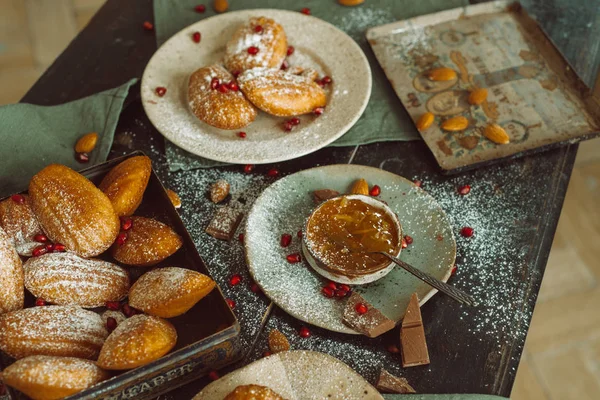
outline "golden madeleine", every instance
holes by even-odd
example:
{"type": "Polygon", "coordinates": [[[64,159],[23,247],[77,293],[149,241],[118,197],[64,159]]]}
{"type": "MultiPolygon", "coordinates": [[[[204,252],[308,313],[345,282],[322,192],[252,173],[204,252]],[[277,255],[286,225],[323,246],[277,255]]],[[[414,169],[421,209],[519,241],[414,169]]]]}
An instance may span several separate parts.
{"type": "Polygon", "coordinates": [[[4,230],[0,227],[0,314],[8,312],[22,309],[24,305],[24,280],[21,260],[14,247],[12,239],[6,234],[4,230]]]}
{"type": "Polygon", "coordinates": [[[11,238],[19,255],[26,256],[31,256],[33,249],[41,244],[35,241],[34,237],[43,233],[41,228],[31,208],[29,196],[25,194],[16,194],[0,202],[0,226],[11,238]]]}
{"type": "Polygon", "coordinates": [[[105,193],[110,200],[117,215],[122,216],[132,215],[140,205],[150,177],[152,168],[150,158],[146,156],[136,156],[127,159],[111,169],[101,182],[99,186],[100,190],[105,193]]]}

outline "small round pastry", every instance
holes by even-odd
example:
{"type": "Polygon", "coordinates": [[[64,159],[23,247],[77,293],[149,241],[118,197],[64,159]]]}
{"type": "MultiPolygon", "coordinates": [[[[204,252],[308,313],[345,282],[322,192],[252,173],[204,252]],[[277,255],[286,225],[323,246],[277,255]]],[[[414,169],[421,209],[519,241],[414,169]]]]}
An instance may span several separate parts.
{"type": "Polygon", "coordinates": [[[15,249],[12,240],[0,226],[0,314],[22,309],[24,305],[24,282],[22,264],[21,260],[15,249]]]}
{"type": "Polygon", "coordinates": [[[33,249],[41,244],[33,239],[35,236],[43,233],[30,205],[29,195],[23,194],[16,194],[0,202],[0,227],[10,236],[14,243],[17,251],[21,256],[31,256],[33,249]]]}
{"type": "Polygon", "coordinates": [[[309,113],[318,107],[324,107],[327,102],[326,92],[308,76],[294,75],[278,69],[256,68],[246,71],[238,77],[239,87],[247,98],[258,108],[272,115],[285,117],[309,113]]]}
{"type": "Polygon", "coordinates": [[[253,17],[244,25],[237,30],[226,45],[226,51],[224,63],[227,69],[234,74],[238,74],[248,69],[258,67],[279,68],[287,55],[287,40],[285,32],[282,26],[270,18],[262,17],[253,17]]]}
{"type": "Polygon", "coordinates": [[[2,378],[5,384],[18,390],[34,400],[58,400],[80,392],[111,377],[108,373],[97,366],[93,361],[70,357],[40,356],[30,356],[16,361],[2,371],[2,378]]]}
{"type": "Polygon", "coordinates": [[[140,205],[151,174],[152,167],[150,158],[146,156],[137,156],[127,159],[110,170],[108,174],[104,177],[99,186],[100,190],[105,193],[110,200],[117,215],[122,216],[132,215],[140,205]]]}
{"type": "Polygon", "coordinates": [[[185,313],[209,293],[217,284],[209,277],[193,270],[175,267],[165,267],[150,271],[141,276],[132,286],[129,293],[129,305],[149,314],[164,318],[171,318],[185,313]]]}
{"type": "Polygon", "coordinates": [[[194,115],[202,121],[217,128],[230,130],[242,128],[251,123],[257,117],[257,110],[244,96],[239,90],[233,76],[223,67],[217,64],[198,69],[190,76],[188,87],[188,99],[190,108],[194,115]]]}
{"type": "Polygon", "coordinates": [[[285,400],[275,392],[269,388],[261,385],[249,384],[251,385],[242,385],[237,387],[230,393],[223,400],[285,400]]]}
{"type": "Polygon", "coordinates": [[[29,194],[33,211],[44,231],[52,241],[64,244],[67,248],[82,257],[91,257],[99,255],[109,248],[114,241],[119,231],[120,226],[119,219],[108,197],[91,182],[82,175],[63,165],[53,164],[43,169],[31,179],[29,186],[29,194]]]}
{"type": "Polygon", "coordinates": [[[139,266],[152,266],[172,255],[181,247],[183,243],[180,237],[168,226],[151,218],[139,217],[131,217],[132,225],[130,229],[121,233],[118,239],[111,248],[111,254],[116,260],[126,265],[139,266]]]}
{"type": "Polygon", "coordinates": [[[102,368],[110,370],[126,370],[147,364],[165,355],[175,346],[177,339],[177,333],[172,324],[165,320],[157,317],[140,314],[131,317],[118,325],[107,339],[100,353],[97,364],[102,368]]]}
{"type": "Polygon", "coordinates": [[[35,296],[51,303],[59,305],[75,305],[87,308],[101,307],[110,301],[119,301],[125,297],[129,289],[129,275],[125,269],[117,265],[99,259],[84,259],[73,253],[49,253],[38,257],[33,257],[26,261],[23,267],[25,278],[25,287],[35,296]]]}
{"type": "Polygon", "coordinates": [[[46,355],[95,359],[98,355],[108,333],[100,316],[94,312],[73,306],[41,306],[15,311],[0,315],[0,349],[12,357],[18,359],[33,355],[46,355]]]}

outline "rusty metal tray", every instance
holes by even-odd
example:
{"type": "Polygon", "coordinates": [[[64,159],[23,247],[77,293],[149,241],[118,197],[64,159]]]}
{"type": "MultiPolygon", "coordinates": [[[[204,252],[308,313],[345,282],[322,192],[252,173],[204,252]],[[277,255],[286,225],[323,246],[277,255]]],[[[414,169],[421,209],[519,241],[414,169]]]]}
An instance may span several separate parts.
{"type": "Polygon", "coordinates": [[[536,21],[531,18],[518,2],[496,1],[449,10],[372,28],[367,31],[367,39],[400,100],[414,121],[427,111],[435,115],[435,123],[421,135],[444,172],[453,173],[599,136],[600,108],[598,99],[575,72],[536,21]],[[484,138],[483,129],[489,122],[496,122],[506,130],[512,141],[502,146],[484,138]],[[454,133],[442,131],[439,126],[445,118],[463,114],[469,121],[469,127],[462,132],[454,133]],[[457,73],[457,78],[450,81],[432,82],[424,74],[430,69],[442,66],[453,68],[457,73]],[[488,99],[479,106],[472,106],[467,101],[469,90],[477,87],[488,88],[488,99]]]}
{"type": "MultiPolygon", "coordinates": [[[[182,316],[168,319],[177,329],[178,337],[176,347],[167,355],[147,365],[115,375],[110,379],[72,396],[68,400],[99,399],[144,399],[153,398],[203,376],[211,369],[218,369],[237,360],[241,354],[238,341],[240,327],[234,314],[228,306],[222,293],[218,287],[182,316]]],[[[135,214],[154,218],[171,226],[182,238],[184,246],[157,266],[179,266],[195,270],[210,276],[210,273],[198,252],[178,213],[171,203],[162,184],[153,170],[142,203],[135,214]]],[[[97,184],[110,169],[127,158],[144,154],[137,151],[126,156],[114,159],[81,171],[82,174],[97,184]]],[[[127,268],[133,281],[148,269],[127,268]]],[[[24,395],[9,388],[7,399],[27,399],[24,395]]],[[[12,362],[10,358],[0,352],[0,370],[12,362]]],[[[35,300],[28,292],[26,298],[26,307],[32,306],[35,300]]],[[[114,262],[109,255],[104,254],[99,257],[114,262]]]]}

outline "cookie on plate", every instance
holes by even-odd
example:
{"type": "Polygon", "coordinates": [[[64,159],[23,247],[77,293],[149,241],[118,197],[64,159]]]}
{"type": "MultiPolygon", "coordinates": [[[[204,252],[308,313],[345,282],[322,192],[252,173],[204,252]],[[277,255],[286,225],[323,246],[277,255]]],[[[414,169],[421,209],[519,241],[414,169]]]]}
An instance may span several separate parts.
{"type": "Polygon", "coordinates": [[[31,256],[33,249],[41,244],[34,240],[34,237],[43,233],[30,205],[29,195],[24,194],[16,194],[0,202],[0,226],[11,238],[19,255],[24,256],[31,256]]]}
{"type": "Polygon", "coordinates": [[[22,264],[21,260],[15,249],[12,240],[0,226],[0,314],[8,312],[22,309],[24,305],[24,284],[22,264]]]}
{"type": "Polygon", "coordinates": [[[102,180],[99,187],[106,195],[110,200],[117,215],[122,216],[132,215],[140,205],[151,174],[152,167],[150,158],[146,156],[136,156],[127,159],[120,163],[109,171],[109,172],[102,180]]]}

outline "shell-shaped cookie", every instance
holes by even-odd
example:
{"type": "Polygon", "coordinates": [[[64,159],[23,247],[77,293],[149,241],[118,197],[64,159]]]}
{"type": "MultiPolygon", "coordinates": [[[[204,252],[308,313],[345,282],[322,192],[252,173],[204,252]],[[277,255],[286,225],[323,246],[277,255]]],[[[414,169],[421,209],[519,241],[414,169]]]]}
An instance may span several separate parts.
{"type": "Polygon", "coordinates": [[[111,253],[116,260],[124,264],[135,266],[151,266],[165,259],[177,251],[182,245],[182,239],[170,227],[154,219],[142,217],[131,217],[132,221],[132,226],[128,231],[124,232],[126,236],[125,242],[121,244],[117,241],[111,249],[111,253]]]}
{"type": "Polygon", "coordinates": [[[236,31],[226,45],[226,51],[224,63],[227,69],[231,72],[236,74],[255,67],[279,68],[287,55],[287,40],[285,32],[282,26],[270,18],[262,17],[253,17],[236,31]]]}
{"type": "Polygon", "coordinates": [[[110,370],[123,370],[135,368],[149,363],[161,357],[167,353],[175,346],[177,339],[177,333],[172,324],[165,320],[157,317],[139,314],[120,323],[107,339],[100,353],[97,364],[102,368],[110,370]]]}
{"type": "Polygon", "coordinates": [[[194,115],[202,121],[212,126],[222,129],[239,129],[248,125],[256,118],[257,110],[244,96],[239,90],[231,90],[229,83],[233,81],[234,88],[237,89],[233,75],[220,65],[213,65],[196,70],[189,78],[188,91],[188,99],[190,108],[194,115]]]}
{"type": "Polygon", "coordinates": [[[185,313],[212,290],[216,284],[210,277],[192,270],[175,267],[165,267],[150,271],[141,276],[132,286],[129,295],[129,304],[133,307],[149,314],[165,318],[171,318],[185,313]]]}
{"type": "Polygon", "coordinates": [[[146,156],[136,156],[127,159],[111,169],[101,182],[99,187],[106,195],[110,200],[117,215],[124,216],[133,214],[140,205],[151,174],[152,167],[150,158],[146,156]]]}
{"type": "Polygon", "coordinates": [[[258,108],[270,114],[278,116],[288,116],[299,115],[312,112],[316,107],[324,107],[327,102],[326,92],[309,77],[291,74],[278,69],[255,68],[246,71],[238,77],[239,87],[247,98],[258,108]]]}
{"type": "Polygon", "coordinates": [[[32,178],[29,187],[29,194],[33,211],[44,231],[52,241],[64,244],[66,248],[83,257],[92,257],[100,254],[110,247],[119,232],[120,223],[111,203],[107,196],[82,175],[63,165],[53,164],[42,170],[32,178]]]}
{"type": "Polygon", "coordinates": [[[42,230],[31,208],[30,203],[29,196],[25,194],[16,196],[18,202],[9,197],[0,203],[0,225],[13,241],[16,249],[19,254],[23,256],[30,256],[34,248],[40,244],[33,239],[35,235],[42,233],[42,230]]]}
{"type": "Polygon", "coordinates": [[[25,287],[35,296],[54,304],[63,305],[75,305],[88,308],[103,306],[107,301],[119,301],[126,296],[130,286],[128,272],[120,266],[99,259],[84,259],[73,253],[50,253],[38,257],[34,257],[25,262],[24,267],[25,287]]]}
{"type": "Polygon", "coordinates": [[[73,306],[41,306],[15,311],[0,315],[0,349],[14,358],[18,359],[33,355],[47,355],[96,359],[108,333],[100,315],[88,310],[73,306]]]}
{"type": "Polygon", "coordinates": [[[0,228],[0,314],[21,309],[24,307],[24,282],[22,264],[21,260],[15,249],[12,239],[8,236],[2,228],[0,228]]]}
{"type": "Polygon", "coordinates": [[[98,367],[93,361],[70,357],[42,356],[31,356],[18,360],[3,370],[2,377],[5,384],[14,388],[25,394],[34,400],[58,400],[80,392],[110,377],[109,373],[98,367]]]}

